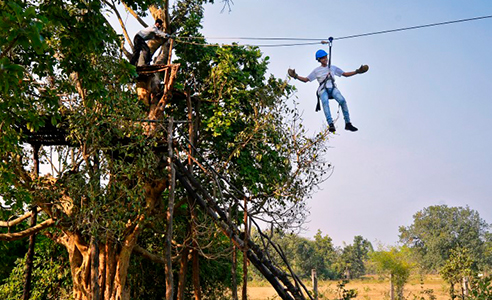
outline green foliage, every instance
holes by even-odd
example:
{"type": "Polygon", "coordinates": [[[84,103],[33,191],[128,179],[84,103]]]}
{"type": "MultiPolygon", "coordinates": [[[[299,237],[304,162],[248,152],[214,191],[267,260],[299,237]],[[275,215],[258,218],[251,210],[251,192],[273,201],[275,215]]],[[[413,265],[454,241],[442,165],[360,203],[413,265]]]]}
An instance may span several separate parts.
{"type": "Polygon", "coordinates": [[[370,254],[371,261],[376,265],[378,273],[384,275],[389,275],[392,282],[396,288],[396,293],[399,300],[403,300],[403,289],[409,278],[411,270],[414,266],[414,264],[411,260],[411,256],[410,249],[406,247],[397,248],[393,247],[385,252],[385,250],[375,251],[370,254]]]}
{"type": "Polygon", "coordinates": [[[479,266],[485,266],[490,265],[490,256],[486,256],[487,246],[487,242],[491,241],[488,233],[489,225],[481,218],[477,212],[467,207],[449,207],[445,205],[440,206],[431,206],[415,214],[413,224],[407,227],[400,227],[400,239],[402,243],[416,250],[419,261],[426,270],[433,271],[439,270],[447,261],[453,249],[463,248],[468,250],[472,260],[477,262],[479,266]]]}
{"type": "MultiPolygon", "coordinates": [[[[316,269],[318,278],[321,280],[333,279],[338,278],[336,273],[332,266],[336,254],[331,238],[327,235],[323,236],[319,229],[314,241],[295,234],[287,234],[283,232],[274,233],[272,241],[280,247],[285,255],[287,260],[292,268],[295,274],[301,278],[306,279],[310,278],[312,269],[316,269]]],[[[267,249],[277,262],[282,262],[277,253],[271,248],[267,249]]],[[[284,271],[288,271],[286,267],[284,271]]],[[[260,237],[254,237],[257,239],[260,237]]],[[[257,273],[255,276],[259,276],[257,273]]]]}
{"type": "Polygon", "coordinates": [[[470,277],[477,273],[477,267],[475,262],[471,259],[470,251],[464,248],[458,249],[451,249],[449,258],[439,272],[443,278],[443,279],[452,284],[459,283],[465,277],[470,277]]]}
{"type": "MultiPolygon", "coordinates": [[[[225,295],[231,287],[231,271],[232,265],[230,240],[212,226],[211,220],[201,214],[198,218],[199,226],[195,241],[198,243],[195,247],[201,248],[199,260],[200,285],[203,296],[208,299],[218,299],[219,295],[225,295]]],[[[129,285],[133,299],[153,299],[165,294],[165,279],[163,275],[163,266],[140,256],[133,256],[129,271],[129,285]]],[[[188,244],[187,252],[191,250],[188,227],[189,221],[179,208],[174,224],[174,235],[173,239],[181,244],[188,244]]],[[[162,235],[157,235],[152,230],[146,230],[141,236],[138,243],[153,253],[164,253],[164,248],[162,235]]],[[[193,299],[192,264],[191,259],[188,263],[185,284],[185,299],[193,299]]],[[[177,248],[177,259],[173,261],[173,274],[176,287],[182,254],[177,248]]],[[[237,274],[239,283],[242,273],[242,252],[238,251],[238,267],[237,274]]],[[[166,226],[158,223],[162,220],[155,219],[154,227],[166,226]]]]}
{"type": "MultiPolygon", "coordinates": [[[[2,253],[0,260],[0,282],[9,277],[9,275],[14,267],[16,261],[19,257],[24,255],[27,251],[27,245],[26,241],[19,240],[19,241],[10,242],[6,242],[0,241],[0,253],[2,253]]],[[[0,233],[5,233],[5,230],[0,230],[0,233]]]]}
{"type": "MultiPolygon", "coordinates": [[[[293,87],[278,79],[267,75],[268,57],[263,58],[259,49],[244,47],[207,47],[199,45],[178,44],[175,48],[182,71],[178,77],[179,81],[187,83],[182,88],[200,97],[201,133],[201,146],[211,163],[236,186],[241,186],[248,190],[257,201],[276,207],[286,207],[295,203],[299,206],[291,214],[277,213],[277,216],[283,215],[297,222],[283,222],[298,225],[295,215],[304,215],[302,200],[309,196],[330,169],[321,159],[326,147],[314,138],[307,138],[299,124],[293,124],[289,118],[297,118],[287,102],[293,91],[293,87]]],[[[181,36],[197,35],[196,21],[203,13],[198,10],[193,12],[180,33],[181,36]]],[[[185,112],[186,108],[177,104],[176,112],[185,112]]]]}
{"type": "Polygon", "coordinates": [[[358,291],[355,289],[347,289],[345,288],[346,284],[350,281],[346,280],[341,280],[337,285],[337,292],[338,296],[337,299],[333,299],[336,300],[349,300],[357,297],[358,291]]]}
{"type": "MultiPolygon", "coordinates": [[[[52,242],[42,237],[38,237],[35,249],[35,257],[33,267],[31,294],[30,299],[37,300],[65,300],[72,299],[71,295],[72,291],[71,288],[70,267],[67,254],[62,247],[56,245],[52,242]]],[[[16,300],[22,298],[24,283],[24,273],[26,262],[26,258],[20,258],[16,261],[16,265],[9,276],[0,287],[0,298],[7,300],[16,300]]]]}
{"type": "Polygon", "coordinates": [[[437,298],[434,293],[434,290],[432,289],[422,289],[424,290],[420,291],[418,295],[413,295],[413,300],[436,300],[437,298]]]}
{"type": "Polygon", "coordinates": [[[459,285],[463,283],[463,280],[467,280],[473,276],[477,276],[477,267],[475,263],[472,258],[469,250],[465,248],[461,248],[457,249],[451,249],[449,258],[439,272],[444,280],[448,282],[451,286],[450,291],[450,295],[453,300],[455,296],[455,291],[454,286],[458,284],[459,285]]]}
{"type": "MultiPolygon", "coordinates": [[[[15,265],[16,260],[20,257],[23,257],[27,251],[28,247],[28,242],[24,240],[19,240],[10,242],[0,241],[0,283],[8,277],[15,265]]],[[[9,229],[12,232],[19,231],[25,229],[25,224],[20,224],[9,228],[0,228],[0,233],[7,233],[9,229]]],[[[1,206],[0,213],[0,220],[8,220],[10,213],[5,210],[1,206]]]]}
{"type": "Polygon", "coordinates": [[[352,244],[346,246],[342,249],[335,266],[336,269],[340,275],[348,279],[358,278],[365,274],[366,270],[365,266],[365,262],[368,258],[368,254],[373,250],[372,244],[366,239],[361,236],[355,236],[352,244]]]}
{"type": "Polygon", "coordinates": [[[470,284],[471,286],[470,291],[468,297],[466,297],[466,300],[488,300],[492,299],[492,277],[488,276],[489,277],[482,277],[474,276],[471,280],[470,284]]]}

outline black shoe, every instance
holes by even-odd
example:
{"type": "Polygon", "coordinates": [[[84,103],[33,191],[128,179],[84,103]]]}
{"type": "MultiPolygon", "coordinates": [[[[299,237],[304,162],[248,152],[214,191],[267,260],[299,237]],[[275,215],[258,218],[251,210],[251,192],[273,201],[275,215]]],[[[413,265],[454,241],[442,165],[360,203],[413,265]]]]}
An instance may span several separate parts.
{"type": "Polygon", "coordinates": [[[330,132],[334,133],[336,130],[336,129],[333,123],[330,123],[329,125],[329,129],[328,127],[329,132],[330,132]]]}
{"type": "Polygon", "coordinates": [[[358,130],[356,127],[355,127],[350,123],[346,123],[345,130],[348,130],[354,132],[358,130]]]}

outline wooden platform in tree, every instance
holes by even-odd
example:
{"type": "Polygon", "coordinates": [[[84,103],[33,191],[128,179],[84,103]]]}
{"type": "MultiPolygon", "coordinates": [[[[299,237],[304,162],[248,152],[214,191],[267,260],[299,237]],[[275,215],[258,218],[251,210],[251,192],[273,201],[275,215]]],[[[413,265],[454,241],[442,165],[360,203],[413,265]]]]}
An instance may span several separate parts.
{"type": "MultiPolygon", "coordinates": [[[[14,125],[16,131],[24,133],[23,141],[32,145],[53,146],[57,145],[76,146],[73,142],[67,139],[68,133],[68,121],[67,119],[70,112],[65,112],[62,116],[57,125],[55,127],[51,122],[51,116],[44,116],[44,123],[46,125],[40,127],[33,131],[29,130],[27,126],[27,122],[14,125]]],[[[173,101],[180,102],[186,100],[186,95],[181,91],[172,90],[169,101],[173,101]]],[[[135,122],[145,122],[148,120],[139,120],[135,122]]],[[[101,118],[105,118],[102,115],[101,118]]],[[[123,141],[124,143],[128,141],[123,141]]]]}

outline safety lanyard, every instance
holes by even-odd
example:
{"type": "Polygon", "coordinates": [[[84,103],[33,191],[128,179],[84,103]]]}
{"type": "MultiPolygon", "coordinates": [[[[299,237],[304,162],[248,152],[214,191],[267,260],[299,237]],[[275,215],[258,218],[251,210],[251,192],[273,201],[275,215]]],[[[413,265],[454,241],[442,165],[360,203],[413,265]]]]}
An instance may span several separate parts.
{"type": "MultiPolygon", "coordinates": [[[[332,93],[335,86],[335,84],[333,76],[331,74],[331,59],[333,36],[328,39],[329,48],[328,67],[328,73],[325,79],[321,82],[320,86],[325,90],[328,96],[328,99],[333,99],[332,95],[330,94],[328,89],[326,87],[326,82],[329,78],[330,79],[332,83],[332,93]]],[[[318,97],[317,105],[315,110],[316,112],[320,110],[321,110],[320,103],[320,95],[317,95],[318,97]]]]}

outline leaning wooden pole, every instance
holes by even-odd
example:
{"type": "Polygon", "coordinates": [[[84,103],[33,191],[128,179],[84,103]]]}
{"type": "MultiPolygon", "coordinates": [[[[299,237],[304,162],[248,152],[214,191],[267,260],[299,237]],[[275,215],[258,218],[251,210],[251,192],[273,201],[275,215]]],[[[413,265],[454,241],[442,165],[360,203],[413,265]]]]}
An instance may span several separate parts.
{"type": "MultiPolygon", "coordinates": [[[[176,173],[177,179],[179,179],[185,189],[195,198],[196,202],[214,221],[219,227],[234,243],[240,249],[245,248],[244,239],[240,237],[240,233],[238,229],[231,221],[208,193],[189,172],[182,163],[175,159],[174,162],[177,167],[178,172],[176,173]],[[203,194],[204,199],[197,193],[203,194]]],[[[257,245],[252,241],[248,239],[248,247],[247,256],[249,260],[265,277],[276,291],[281,298],[285,300],[304,300],[305,298],[300,290],[293,285],[289,280],[286,274],[272,264],[257,245]]]]}
{"type": "MultiPolygon", "coordinates": [[[[29,246],[26,259],[25,278],[22,300],[27,300],[30,298],[31,290],[31,286],[33,266],[35,247],[35,242],[36,234],[32,234],[29,238],[29,246]]],[[[33,148],[33,162],[34,166],[33,171],[34,177],[37,179],[39,175],[39,155],[40,145],[34,143],[33,148]]],[[[31,214],[30,227],[35,227],[37,220],[37,207],[33,204],[31,208],[31,214]]]]}
{"type": "Polygon", "coordinates": [[[175,170],[172,162],[173,152],[173,119],[172,116],[169,120],[167,141],[168,143],[169,185],[168,207],[167,214],[167,227],[165,237],[165,250],[166,262],[165,266],[166,288],[166,300],[173,300],[173,284],[172,261],[172,244],[173,224],[174,202],[175,178],[175,170]]]}

